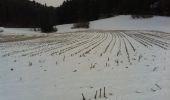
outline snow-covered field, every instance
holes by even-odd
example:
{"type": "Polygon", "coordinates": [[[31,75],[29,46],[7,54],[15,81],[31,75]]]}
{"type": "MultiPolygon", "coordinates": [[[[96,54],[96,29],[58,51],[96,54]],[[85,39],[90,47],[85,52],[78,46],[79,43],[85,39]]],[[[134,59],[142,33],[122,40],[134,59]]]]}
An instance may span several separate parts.
{"type": "MultiPolygon", "coordinates": [[[[123,30],[124,26],[121,30],[112,30],[108,28],[108,30],[88,30],[73,32],[62,33],[62,32],[48,34],[48,35],[29,36],[25,35],[20,37],[14,35],[5,37],[0,37],[1,42],[0,43],[0,100],[83,100],[83,94],[86,100],[169,100],[170,96],[170,61],[170,34],[165,32],[155,31],[147,31],[140,29],[138,31],[132,30],[123,30]],[[104,95],[104,86],[105,88],[105,98],[104,95]],[[100,95],[100,88],[101,90],[101,98],[100,95]]],[[[93,27],[99,25],[92,22],[91,26],[93,27]]],[[[106,26],[107,21],[105,23],[106,26]]]]}
{"type": "Polygon", "coordinates": [[[131,16],[125,16],[121,15],[123,16],[112,17],[114,18],[109,18],[101,20],[95,21],[92,22],[90,27],[94,29],[112,30],[150,30],[161,31],[170,33],[170,17],[168,17],[154,16],[153,18],[137,19],[132,19],[131,16]]]}
{"type": "MultiPolygon", "coordinates": [[[[137,19],[132,19],[131,16],[127,15],[123,15],[114,17],[111,18],[103,19],[95,21],[91,21],[90,24],[90,29],[108,30],[152,30],[166,32],[170,33],[170,17],[168,17],[154,16],[153,18],[137,19]]],[[[72,29],[70,28],[74,25],[72,24],[68,24],[64,25],[61,25],[57,26],[58,30],[58,32],[64,32],[77,31],[76,29],[72,29]]],[[[80,30],[84,30],[86,29],[82,29],[80,30]]]]}

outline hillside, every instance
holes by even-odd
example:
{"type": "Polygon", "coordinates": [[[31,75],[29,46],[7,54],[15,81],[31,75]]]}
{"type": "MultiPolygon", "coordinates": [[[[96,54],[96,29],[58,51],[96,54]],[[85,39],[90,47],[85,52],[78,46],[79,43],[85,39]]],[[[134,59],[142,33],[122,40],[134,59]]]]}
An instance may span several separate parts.
{"type": "Polygon", "coordinates": [[[83,29],[73,30],[69,28],[73,25],[71,24],[57,26],[60,32],[48,34],[35,33],[28,29],[13,29],[5,28],[3,32],[0,33],[0,100],[83,100],[83,95],[86,100],[168,100],[170,91],[170,77],[169,79],[170,71],[170,35],[168,27],[170,26],[169,18],[165,17],[156,17],[149,19],[137,19],[133,20],[130,16],[117,16],[117,17],[90,22],[91,30],[83,29]],[[101,89],[101,95],[99,94],[101,89]]]}
{"type": "MultiPolygon", "coordinates": [[[[161,31],[170,33],[170,27],[169,29],[170,23],[170,17],[155,16],[151,18],[137,19],[131,19],[133,18],[129,15],[122,15],[114,17],[93,21],[90,22],[90,29],[107,30],[150,30],[161,31]]],[[[65,25],[61,25],[55,26],[58,28],[58,32],[64,32],[75,31],[78,29],[74,30],[70,28],[74,25],[72,24],[67,24],[65,25]]],[[[82,29],[80,30],[84,30],[86,29],[82,29]]]]}

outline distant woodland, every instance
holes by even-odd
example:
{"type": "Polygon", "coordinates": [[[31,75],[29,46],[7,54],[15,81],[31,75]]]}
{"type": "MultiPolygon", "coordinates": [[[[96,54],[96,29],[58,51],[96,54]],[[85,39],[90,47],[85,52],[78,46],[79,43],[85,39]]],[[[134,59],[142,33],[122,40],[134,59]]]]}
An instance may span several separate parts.
{"type": "Polygon", "coordinates": [[[9,27],[47,27],[55,25],[70,23],[86,21],[94,20],[118,15],[136,15],[140,16],[155,15],[166,16],[170,16],[170,0],[68,0],[64,1],[62,5],[58,7],[49,7],[45,5],[40,4],[34,1],[24,0],[0,0],[0,26],[9,27]]]}

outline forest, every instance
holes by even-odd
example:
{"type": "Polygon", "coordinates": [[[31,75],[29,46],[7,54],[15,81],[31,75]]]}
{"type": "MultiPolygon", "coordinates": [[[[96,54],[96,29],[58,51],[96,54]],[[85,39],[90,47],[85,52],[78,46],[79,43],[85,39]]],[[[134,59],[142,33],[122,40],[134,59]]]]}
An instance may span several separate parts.
{"type": "Polygon", "coordinates": [[[62,5],[58,7],[52,7],[46,6],[46,4],[43,5],[35,1],[23,0],[0,0],[0,26],[7,27],[49,27],[55,25],[70,23],[80,22],[85,21],[89,21],[119,15],[126,15],[151,16],[155,15],[164,16],[170,16],[170,0],[68,0],[64,1],[62,5]]]}

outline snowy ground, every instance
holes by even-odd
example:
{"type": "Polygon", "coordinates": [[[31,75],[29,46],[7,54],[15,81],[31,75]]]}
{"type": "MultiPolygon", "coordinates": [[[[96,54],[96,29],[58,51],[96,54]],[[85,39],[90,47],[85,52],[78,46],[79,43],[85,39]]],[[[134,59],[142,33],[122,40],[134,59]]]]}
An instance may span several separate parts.
{"type": "MultiPolygon", "coordinates": [[[[154,16],[153,18],[137,19],[132,19],[131,16],[127,15],[122,15],[120,16],[113,17],[111,18],[103,19],[95,21],[90,22],[90,29],[109,30],[152,30],[166,32],[170,33],[170,17],[168,17],[154,16]]],[[[58,32],[65,32],[76,31],[78,30],[74,30],[70,28],[74,25],[72,24],[67,24],[65,25],[61,25],[57,26],[58,30],[58,32]]],[[[86,29],[82,29],[80,30],[84,30],[86,29]]]]}
{"type": "MultiPolygon", "coordinates": [[[[97,95],[96,100],[169,100],[170,96],[170,66],[170,34],[165,32],[153,31],[145,31],[140,29],[140,31],[128,30],[124,31],[94,30],[89,30],[76,32],[60,33],[61,32],[45,35],[31,36],[24,35],[24,38],[16,36],[8,37],[0,37],[1,42],[0,43],[0,100],[83,100],[82,92],[86,99],[87,100],[95,100],[95,95],[97,90],[97,95]],[[104,87],[106,87],[105,98],[104,95],[104,87]],[[100,98],[100,88],[102,89],[100,98]]],[[[98,26],[96,24],[91,26],[98,26]]]]}
{"type": "Polygon", "coordinates": [[[137,19],[132,19],[130,15],[129,17],[128,15],[126,16],[119,16],[111,18],[95,21],[91,22],[91,26],[89,26],[93,29],[97,29],[110,30],[150,30],[161,31],[170,33],[170,17],[166,17],[154,16],[153,18],[137,19]]]}

